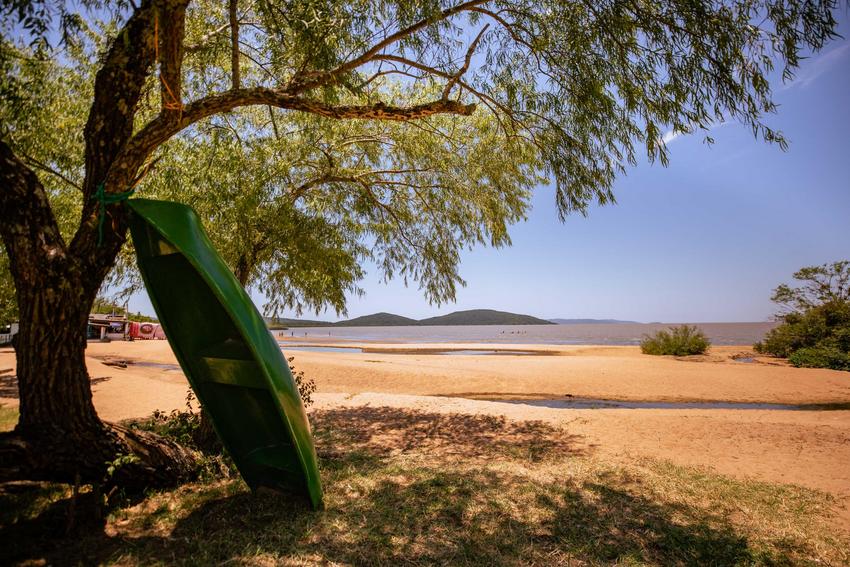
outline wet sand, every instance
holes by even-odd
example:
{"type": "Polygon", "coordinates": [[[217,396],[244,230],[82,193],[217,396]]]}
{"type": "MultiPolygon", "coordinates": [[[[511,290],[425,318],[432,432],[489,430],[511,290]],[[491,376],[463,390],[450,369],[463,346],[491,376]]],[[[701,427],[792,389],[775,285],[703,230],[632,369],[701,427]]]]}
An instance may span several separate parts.
{"type": "MultiPolygon", "coordinates": [[[[642,355],[637,347],[570,347],[543,345],[441,344],[439,348],[486,350],[534,350],[547,356],[509,355],[447,356],[414,352],[434,345],[344,343],[372,352],[293,352],[295,366],[317,382],[316,409],[344,407],[386,407],[442,413],[494,414],[513,420],[540,420],[560,425],[589,452],[611,459],[663,458],[678,464],[707,467],[723,474],[772,482],[791,483],[829,492],[845,503],[840,522],[850,526],[847,504],[850,500],[850,410],[826,411],[694,409],[558,409],[493,401],[514,398],[543,399],[571,396],[640,401],[720,401],[791,404],[850,404],[850,372],[791,368],[772,359],[756,358],[756,362],[738,362],[734,356],[753,357],[746,347],[714,347],[707,356],[682,359],[642,355]],[[401,347],[405,354],[387,352],[401,347]]],[[[146,416],[156,409],[167,411],[184,407],[187,383],[179,369],[131,364],[123,368],[103,364],[103,358],[171,364],[177,363],[166,341],[91,343],[87,352],[96,408],[104,419],[115,420],[146,416]]],[[[0,369],[14,368],[14,355],[10,349],[0,349],[0,369]]],[[[1,397],[0,404],[16,405],[14,397],[1,397]]],[[[340,343],[317,343],[334,347],[340,343]]]]}

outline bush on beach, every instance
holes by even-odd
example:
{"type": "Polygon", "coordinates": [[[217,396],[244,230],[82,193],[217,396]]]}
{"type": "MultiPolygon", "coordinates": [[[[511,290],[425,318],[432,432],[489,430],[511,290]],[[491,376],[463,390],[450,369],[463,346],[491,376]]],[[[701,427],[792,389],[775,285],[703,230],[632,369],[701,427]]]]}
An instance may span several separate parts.
{"type": "Polygon", "coordinates": [[[795,288],[782,284],[774,290],[772,300],[782,306],[786,312],[777,318],[783,323],[769,332],[762,341],[754,345],[754,350],[760,353],[788,359],[791,364],[798,367],[827,368],[838,370],[850,370],[850,261],[841,261],[828,264],[803,268],[794,274],[794,278],[804,284],[795,288]]]}
{"type": "Polygon", "coordinates": [[[782,324],[768,332],[763,341],[757,343],[753,346],[757,352],[780,357],[789,357],[801,349],[822,349],[839,351],[845,354],[850,353],[850,302],[834,301],[808,309],[803,312],[793,312],[782,316],[782,324]]]}
{"type": "Polygon", "coordinates": [[[682,356],[702,354],[709,348],[710,342],[703,332],[695,326],[681,325],[680,326],[658,331],[653,336],[645,335],[641,343],[641,349],[644,354],[657,355],[669,355],[682,356]]]}
{"type": "Polygon", "coordinates": [[[850,354],[834,348],[826,347],[810,347],[797,350],[789,356],[789,362],[796,367],[813,368],[826,368],[850,371],[850,354]]]}

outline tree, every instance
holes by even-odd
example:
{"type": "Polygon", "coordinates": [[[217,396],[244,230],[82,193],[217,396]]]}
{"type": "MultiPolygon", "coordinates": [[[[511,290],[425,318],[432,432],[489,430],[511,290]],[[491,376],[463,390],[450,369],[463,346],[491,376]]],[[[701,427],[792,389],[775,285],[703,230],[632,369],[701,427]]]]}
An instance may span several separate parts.
{"type": "Polygon", "coordinates": [[[764,340],[754,345],[756,351],[781,357],[788,357],[794,366],[825,367],[850,371],[850,261],[844,260],[818,266],[805,267],[794,273],[793,277],[802,284],[794,287],[783,283],[775,289],[771,299],[783,309],[777,317],[782,323],[767,333],[764,340]]]}
{"type": "MultiPolygon", "coordinates": [[[[53,59],[62,64],[79,50],[97,54],[89,85],[80,85],[88,111],[84,127],[74,131],[68,151],[49,159],[26,152],[26,116],[7,126],[0,143],[0,229],[14,279],[21,321],[18,351],[20,418],[15,432],[0,439],[0,464],[28,476],[100,478],[104,462],[120,454],[135,454],[134,464],[124,467],[126,483],[166,483],[191,473],[192,459],[177,447],[104,424],[94,410],[84,359],[86,315],[127,236],[127,217],[119,197],[136,185],[173,138],[189,140],[198,129],[243,107],[262,106],[334,120],[363,120],[400,123],[445,134],[444,128],[468,129],[480,113],[489,113],[498,125],[499,147],[534,156],[532,176],[544,175],[554,183],[559,214],[585,213],[592,202],[611,202],[614,177],[636,161],[637,145],[642,143],[649,158],[667,160],[661,129],[685,132],[708,128],[714,120],[737,120],[752,127],[757,136],[784,146],[784,137],[764,124],[764,115],[775,110],[767,77],[778,60],[788,76],[798,64],[802,49],[819,49],[834,33],[833,2],[672,0],[664,2],[507,2],[503,0],[366,2],[362,1],[216,3],[209,0],[145,0],[104,5],[94,0],[71,4],[18,0],[3,4],[4,36],[14,43],[15,30],[24,30],[37,55],[51,38],[62,36],[69,52],[53,59]],[[64,183],[74,184],[80,215],[66,234],[56,210],[54,188],[64,183]],[[222,53],[231,55],[223,67],[222,53]]],[[[27,60],[6,58],[3,105],[18,105],[16,94],[27,87],[18,79],[27,60]]],[[[386,209],[386,202],[364,195],[351,203],[365,214],[386,209]]],[[[457,237],[438,228],[433,236],[451,241],[457,237]]],[[[450,215],[465,204],[452,202],[445,210],[450,215]]],[[[484,216],[475,221],[497,235],[484,216]]],[[[385,223],[403,225],[386,211],[385,223]]]]}
{"type": "Polygon", "coordinates": [[[774,290],[771,300],[782,308],[784,313],[779,316],[783,317],[788,313],[799,313],[829,303],[850,301],[850,261],[844,260],[818,266],[804,267],[793,274],[793,278],[802,284],[797,287],[792,287],[786,284],[781,284],[774,290]]]}
{"type": "MultiPolygon", "coordinates": [[[[477,244],[504,245],[509,243],[507,226],[524,217],[533,185],[543,180],[534,174],[534,154],[514,151],[511,161],[502,158],[510,149],[498,134],[498,123],[487,113],[478,114],[468,128],[460,129],[433,119],[430,125],[446,133],[389,123],[347,122],[287,114],[275,117],[264,110],[229,117],[227,128],[215,124],[200,130],[190,143],[170,143],[155,172],[146,178],[145,194],[191,203],[202,216],[216,246],[244,286],[258,285],[269,300],[268,309],[273,314],[284,308],[318,310],[328,304],[342,313],[347,292],[357,293],[363,259],[375,261],[388,279],[397,273],[419,282],[428,299],[440,303],[451,299],[462,281],[456,269],[461,248],[477,244]],[[255,133],[251,140],[243,140],[235,132],[249,130],[255,133]]],[[[125,279],[133,263],[128,256],[116,279],[125,279]]]]}
{"type": "MultiPolygon", "coordinates": [[[[282,308],[318,310],[328,304],[343,313],[347,292],[357,293],[363,259],[374,260],[388,279],[397,271],[417,281],[430,300],[442,303],[454,296],[456,285],[463,284],[456,269],[461,247],[485,242],[497,247],[508,243],[507,224],[523,217],[533,185],[541,179],[531,174],[533,154],[515,151],[511,161],[502,158],[510,149],[502,145],[495,119],[481,112],[467,129],[443,127],[444,134],[387,123],[347,122],[297,115],[277,115],[265,108],[228,117],[227,121],[200,128],[189,143],[173,140],[145,182],[145,195],[191,203],[202,217],[214,243],[243,286],[260,288],[267,299],[267,311],[275,316],[282,308]],[[253,131],[251,140],[243,140],[239,132],[253,131]]],[[[127,251],[113,280],[140,285],[132,251],[127,251]]],[[[202,448],[217,449],[219,445],[211,424],[202,418],[195,443],[202,448]]],[[[438,119],[430,125],[440,127],[438,119]]]]}

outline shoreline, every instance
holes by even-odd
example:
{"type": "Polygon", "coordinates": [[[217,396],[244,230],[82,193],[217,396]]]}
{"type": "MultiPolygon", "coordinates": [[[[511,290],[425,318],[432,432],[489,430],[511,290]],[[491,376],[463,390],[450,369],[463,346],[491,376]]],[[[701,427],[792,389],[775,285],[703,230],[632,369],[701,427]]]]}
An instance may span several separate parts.
{"type": "MultiPolygon", "coordinates": [[[[309,343],[298,341],[281,345],[284,356],[293,359],[293,364],[316,381],[320,392],[335,393],[379,392],[482,400],[541,401],[573,398],[622,402],[774,404],[801,406],[830,406],[850,404],[850,373],[823,369],[794,368],[782,360],[756,354],[744,345],[712,347],[705,355],[680,357],[642,355],[638,346],[460,343],[404,343],[404,347],[382,341],[320,341],[309,343]],[[345,352],[287,351],[287,347],[339,348],[345,352]],[[487,351],[483,354],[450,355],[445,353],[487,351]]],[[[110,343],[90,342],[86,357],[93,380],[115,372],[140,376],[157,382],[188,385],[166,341],[115,341],[110,343]],[[126,361],[128,368],[115,368],[114,361],[126,361]]],[[[0,346],[0,369],[14,366],[14,350],[0,346]]],[[[811,411],[836,409],[812,407],[811,411]]],[[[10,400],[0,396],[0,404],[10,400]]]]}
{"type": "MultiPolygon", "coordinates": [[[[637,346],[645,335],[680,324],[679,323],[584,323],[553,325],[484,325],[404,326],[294,327],[270,331],[276,339],[284,341],[301,340],[306,341],[331,340],[335,342],[381,342],[391,344],[422,343],[444,344],[448,343],[479,342],[490,344],[544,344],[566,346],[637,346]]],[[[778,324],[774,320],[761,322],[709,323],[686,323],[700,327],[715,346],[728,346],[745,345],[749,348],[778,324]]]]}

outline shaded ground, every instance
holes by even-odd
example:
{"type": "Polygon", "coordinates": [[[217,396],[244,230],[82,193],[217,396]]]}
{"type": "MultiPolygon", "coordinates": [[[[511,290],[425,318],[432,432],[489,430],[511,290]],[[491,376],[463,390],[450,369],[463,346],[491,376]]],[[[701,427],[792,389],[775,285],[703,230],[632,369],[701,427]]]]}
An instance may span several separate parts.
{"type": "MultiPolygon", "coordinates": [[[[8,374],[0,376],[0,398],[4,398],[12,400],[17,400],[19,397],[19,393],[17,376],[13,374],[8,374]]],[[[110,379],[109,375],[101,377],[96,377],[91,379],[92,386],[95,386],[110,379]]]]}
{"type": "Polygon", "coordinates": [[[107,518],[96,520],[90,490],[77,499],[76,525],[67,533],[68,490],[48,485],[3,485],[0,489],[0,564],[30,561],[62,565],[75,563],[289,565],[338,563],[363,565],[436,564],[473,565],[585,565],[617,563],[671,565],[695,565],[847,563],[849,542],[831,528],[833,501],[828,495],[800,488],[734,480],[702,471],[650,460],[616,467],[586,455],[570,429],[541,422],[516,423],[488,416],[453,415],[385,407],[320,410],[313,415],[328,509],[311,512],[302,501],[277,494],[252,495],[239,479],[219,479],[154,494],[113,509],[107,518]]]}
{"type": "Polygon", "coordinates": [[[585,454],[585,449],[578,446],[579,439],[563,428],[538,421],[513,422],[502,416],[453,414],[440,414],[415,410],[386,407],[356,407],[315,411],[310,420],[323,434],[330,447],[346,447],[348,451],[361,450],[377,456],[389,456],[417,452],[439,454],[441,458],[455,457],[467,460],[480,460],[505,456],[535,461],[545,457],[554,458],[585,454]]]}

